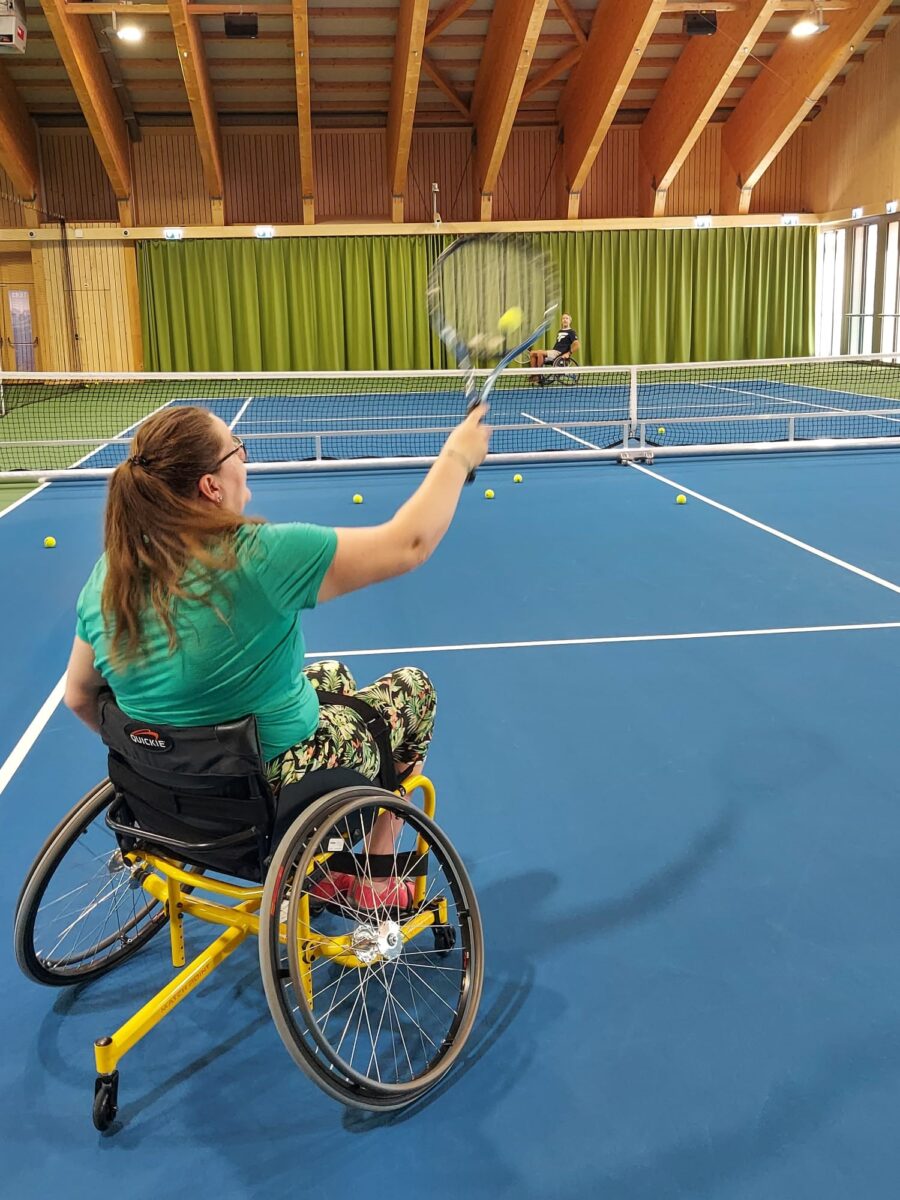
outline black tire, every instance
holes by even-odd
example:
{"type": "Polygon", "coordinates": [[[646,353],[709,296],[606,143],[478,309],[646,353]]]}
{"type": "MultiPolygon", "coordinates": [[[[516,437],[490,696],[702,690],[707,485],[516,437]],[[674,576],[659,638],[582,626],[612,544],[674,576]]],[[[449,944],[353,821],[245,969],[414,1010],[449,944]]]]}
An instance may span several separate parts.
{"type": "Polygon", "coordinates": [[[349,1106],[379,1110],[400,1108],[421,1097],[443,1077],[457,1059],[474,1024],[483,982],[483,935],[474,891],[457,853],[438,826],[413,805],[373,786],[345,788],[325,796],[295,820],[272,858],[260,912],[259,949],[264,988],[276,1027],[294,1061],[328,1094],[349,1106]],[[398,837],[401,853],[422,834],[429,844],[426,902],[411,908],[383,907],[362,908],[345,894],[327,904],[323,916],[310,915],[311,933],[320,938],[394,938],[391,951],[374,952],[370,965],[345,967],[323,956],[309,963],[313,1004],[308,1003],[302,980],[301,958],[305,947],[299,937],[279,938],[279,921],[296,930],[305,890],[322,872],[308,873],[312,863],[342,836],[347,850],[341,857],[356,860],[358,886],[369,887],[360,871],[369,858],[363,840],[346,836],[348,829],[358,830],[374,804],[395,814],[403,823],[398,837]],[[413,937],[402,937],[405,922],[436,907],[440,899],[447,901],[447,924],[427,925],[413,937]],[[337,1038],[327,1029],[333,1011],[349,1025],[358,1006],[353,992],[362,998],[354,1036],[337,1038]],[[375,1007],[382,1006],[370,1021],[367,1009],[370,989],[375,1007]]]}
{"type": "Polygon", "coordinates": [[[105,814],[114,796],[112,785],[107,779],[89,792],[57,826],[30,868],[16,908],[14,937],[17,962],[26,977],[48,986],[63,986],[95,980],[137,952],[167,923],[166,908],[135,884],[130,869],[122,862],[114,834],[105,826],[105,814]],[[55,900],[52,893],[64,865],[74,881],[84,875],[84,881],[55,900]],[[65,931],[54,945],[44,929],[45,921],[53,929],[54,922],[65,931]],[[68,937],[80,924],[83,928],[72,938],[68,937]],[[69,905],[51,913],[55,905],[69,905]],[[73,942],[67,951],[62,940],[73,942]],[[121,881],[109,882],[121,874],[121,881]]]}
{"type": "Polygon", "coordinates": [[[101,1132],[107,1131],[115,1120],[117,1113],[118,1071],[114,1071],[112,1075],[98,1077],[95,1082],[95,1089],[92,1108],[92,1118],[95,1128],[101,1132]]]}

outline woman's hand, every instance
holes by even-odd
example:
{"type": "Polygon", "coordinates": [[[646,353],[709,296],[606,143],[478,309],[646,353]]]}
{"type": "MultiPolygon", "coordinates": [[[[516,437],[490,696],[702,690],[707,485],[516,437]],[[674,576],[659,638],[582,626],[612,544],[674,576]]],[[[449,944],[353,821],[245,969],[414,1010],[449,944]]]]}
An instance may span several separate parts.
{"type": "Polygon", "coordinates": [[[490,426],[483,424],[488,412],[488,405],[480,402],[450,434],[445,442],[444,451],[452,455],[458,455],[468,466],[467,475],[475,470],[483,461],[487,454],[492,430],[490,426]]]}

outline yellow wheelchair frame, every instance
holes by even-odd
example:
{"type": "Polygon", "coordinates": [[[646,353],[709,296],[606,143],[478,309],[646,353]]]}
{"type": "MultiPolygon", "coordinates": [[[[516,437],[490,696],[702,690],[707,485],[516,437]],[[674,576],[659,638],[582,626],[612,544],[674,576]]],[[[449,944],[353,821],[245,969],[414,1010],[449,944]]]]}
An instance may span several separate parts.
{"type": "Polygon", "coordinates": [[[112,1034],[95,1039],[94,1126],[109,1130],[117,1113],[119,1062],[252,934],[258,939],[263,990],[280,1038],[299,1067],[332,1098],[352,1107],[386,1111],[411,1104],[442,1079],[458,1057],[474,1024],[483,982],[483,932],[472,884],[457,851],[435,821],[435,786],[420,773],[392,791],[350,769],[324,769],[299,782],[279,817],[266,781],[253,718],[185,731],[160,725],[161,735],[179,751],[171,766],[145,760],[151,751],[130,745],[126,718],[110,699],[104,707],[111,774],[81,799],[50,834],[26,875],[16,907],[14,935],[17,962],[27,978],[50,987],[82,984],[99,978],[142,949],[168,922],[173,978],[112,1034]],[[190,916],[220,928],[219,935],[187,963],[184,922],[190,916]],[[371,839],[381,814],[393,831],[389,842],[371,839]],[[426,945],[406,948],[430,929],[426,945]],[[427,1001],[432,994],[442,1003],[436,1010],[427,1001]]]}
{"type": "MultiPolygon", "coordinates": [[[[164,907],[169,919],[172,966],[184,969],[112,1035],[99,1038],[94,1043],[96,1068],[99,1076],[95,1095],[102,1095],[104,1079],[108,1087],[121,1059],[218,967],[250,936],[258,936],[264,886],[232,884],[186,871],[171,859],[144,852],[125,852],[122,859],[140,874],[141,887],[164,907]],[[224,932],[185,966],[184,920],[187,915],[224,928],[224,932]],[[236,902],[231,905],[200,899],[193,894],[198,889],[236,902]]],[[[327,937],[310,928],[309,895],[301,896],[297,939],[302,948],[303,982],[308,999],[312,1001],[311,965],[318,957],[327,957],[350,969],[368,969],[374,960],[362,960],[352,949],[350,936],[327,937]]],[[[447,900],[442,896],[435,909],[418,911],[399,926],[403,942],[409,942],[435,923],[447,923],[447,900]]],[[[433,820],[437,802],[434,786],[425,775],[411,777],[397,795],[404,798],[417,791],[423,792],[423,812],[433,820]]],[[[421,905],[425,899],[426,877],[418,876],[414,882],[416,905],[421,905]]],[[[430,847],[420,833],[415,851],[426,856],[430,847]]],[[[328,861],[329,853],[316,856],[308,871],[328,861]]],[[[287,929],[281,921],[279,937],[284,944],[287,940],[287,929]]]]}

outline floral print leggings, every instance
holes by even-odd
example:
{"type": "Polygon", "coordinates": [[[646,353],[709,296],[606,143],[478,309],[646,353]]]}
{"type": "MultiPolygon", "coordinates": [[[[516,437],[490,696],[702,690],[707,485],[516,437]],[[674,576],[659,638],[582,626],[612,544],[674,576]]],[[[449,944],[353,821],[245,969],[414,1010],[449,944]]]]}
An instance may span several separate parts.
{"type": "MultiPolygon", "coordinates": [[[[311,664],[303,670],[313,687],[326,692],[355,694],[380,713],[388,725],[396,762],[410,764],[425,757],[433,732],[436,709],[436,694],[433,684],[423,671],[414,667],[397,668],[360,691],[347,665],[335,660],[323,660],[311,664]]],[[[337,767],[351,768],[372,779],[378,775],[380,757],[377,745],[358,714],[345,705],[323,704],[320,708],[319,725],[311,738],[288,749],[267,764],[268,780],[276,791],[313,770],[337,767]]]]}

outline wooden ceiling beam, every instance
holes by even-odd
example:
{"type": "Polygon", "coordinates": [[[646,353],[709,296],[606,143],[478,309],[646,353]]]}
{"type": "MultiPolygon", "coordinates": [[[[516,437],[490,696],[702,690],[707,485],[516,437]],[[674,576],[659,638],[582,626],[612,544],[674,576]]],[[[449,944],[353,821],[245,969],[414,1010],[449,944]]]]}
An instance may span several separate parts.
{"type": "Polygon", "coordinates": [[[639,215],[659,217],[664,215],[668,191],[679,170],[751,52],[757,40],[774,13],[778,0],[750,0],[742,11],[722,13],[719,17],[716,35],[692,39],[665,80],[641,129],[639,140],[639,215]]]}
{"type": "Polygon", "coordinates": [[[827,19],[828,28],[816,36],[805,39],[787,37],[771,57],[768,69],[761,72],[747,90],[723,128],[721,155],[722,169],[720,207],[724,214],[748,213],[753,189],[779,152],[835,78],[857,45],[864,40],[872,25],[888,8],[890,0],[860,0],[852,10],[830,10],[827,19]]]}
{"type": "Polygon", "coordinates": [[[130,211],[132,184],[129,139],[122,111],[103,60],[88,16],[67,13],[61,0],[41,0],[44,14],[118,203],[122,220],[132,224],[133,215],[130,211]]]}
{"type": "Polygon", "coordinates": [[[579,62],[570,75],[560,103],[559,112],[563,138],[563,154],[568,217],[573,219],[578,215],[581,191],[661,13],[665,8],[665,0],[633,0],[625,7],[620,0],[599,0],[588,40],[579,62]]]}
{"type": "MultiPolygon", "coordinates": [[[[465,14],[472,6],[475,0],[451,0],[436,16],[427,27],[424,36],[424,44],[427,46],[451,24],[465,14]]],[[[483,20],[488,14],[478,14],[483,20]]]]}
{"type": "Polygon", "coordinates": [[[568,70],[575,66],[582,56],[583,51],[581,45],[575,47],[559,59],[549,65],[535,77],[528,81],[523,91],[522,99],[527,99],[535,93],[545,89],[555,81],[568,70]]]}
{"type": "Polygon", "coordinates": [[[520,100],[533,60],[534,51],[546,13],[548,0],[495,0],[472,100],[472,113],[476,128],[475,165],[476,194],[481,221],[491,220],[493,191],[506,150],[520,100]]]}
{"type": "Polygon", "coordinates": [[[467,120],[471,119],[471,112],[469,108],[440,70],[428,54],[423,54],[422,67],[431,80],[444,94],[451,103],[467,120]]]}
{"type": "Polygon", "coordinates": [[[315,223],[315,172],[311,101],[312,88],[310,70],[309,25],[309,12],[307,0],[293,0],[292,8],[294,76],[299,145],[298,144],[301,187],[303,224],[315,223]]]}
{"type": "Polygon", "coordinates": [[[8,175],[19,198],[33,200],[38,195],[40,173],[36,133],[24,103],[4,67],[0,63],[0,165],[8,175]]]}
{"type": "Polygon", "coordinates": [[[391,189],[392,221],[403,223],[410,148],[422,64],[429,0],[400,0],[394,58],[392,71],[386,142],[388,177],[391,189]]]}
{"type": "Polygon", "coordinates": [[[584,46],[587,41],[587,35],[576,13],[569,0],[554,0],[560,16],[566,21],[573,33],[579,45],[584,46]]]}
{"type": "Polygon", "coordinates": [[[212,207],[213,223],[224,224],[224,178],[219,127],[199,22],[188,10],[187,0],[169,0],[169,8],[184,84],[187,94],[198,144],[205,183],[212,207]]]}

